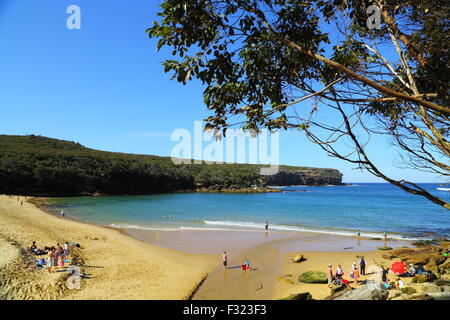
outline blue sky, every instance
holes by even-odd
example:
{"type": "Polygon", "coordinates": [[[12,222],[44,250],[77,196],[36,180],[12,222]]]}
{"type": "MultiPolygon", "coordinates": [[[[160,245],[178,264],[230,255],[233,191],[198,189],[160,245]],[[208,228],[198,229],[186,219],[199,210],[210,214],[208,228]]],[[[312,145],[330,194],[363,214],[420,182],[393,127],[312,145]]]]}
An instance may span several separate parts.
{"type": "MultiPolygon", "coordinates": [[[[194,121],[198,121],[209,115],[203,103],[202,86],[197,82],[192,82],[185,86],[169,80],[170,75],[163,72],[160,62],[168,56],[168,50],[156,51],[156,40],[149,39],[145,31],[155,19],[160,1],[150,0],[117,1],[97,0],[42,0],[38,1],[18,0],[0,0],[0,134],[35,134],[79,142],[87,147],[103,150],[169,156],[176,142],[170,141],[170,134],[174,129],[183,128],[193,131],[194,121]],[[81,7],[81,30],[70,30],[66,27],[67,7],[73,4],[81,7]]],[[[344,182],[381,182],[367,173],[352,169],[352,165],[340,160],[327,157],[320,148],[307,141],[303,134],[294,132],[280,134],[280,164],[335,168],[344,173],[344,182]]],[[[394,164],[398,157],[396,150],[382,136],[371,140],[370,151],[374,161],[387,174],[397,178],[404,178],[416,182],[427,182],[440,181],[438,176],[421,172],[397,168],[394,164]]]]}

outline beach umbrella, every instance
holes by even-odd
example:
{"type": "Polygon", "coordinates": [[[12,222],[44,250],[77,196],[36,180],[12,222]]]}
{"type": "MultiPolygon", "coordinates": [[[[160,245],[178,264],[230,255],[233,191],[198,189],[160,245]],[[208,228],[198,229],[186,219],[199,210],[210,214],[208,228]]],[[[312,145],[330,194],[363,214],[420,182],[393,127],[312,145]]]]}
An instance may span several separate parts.
{"type": "Polygon", "coordinates": [[[399,262],[394,262],[391,267],[391,269],[394,273],[399,275],[402,274],[406,272],[406,264],[404,262],[398,261],[399,262]]]}

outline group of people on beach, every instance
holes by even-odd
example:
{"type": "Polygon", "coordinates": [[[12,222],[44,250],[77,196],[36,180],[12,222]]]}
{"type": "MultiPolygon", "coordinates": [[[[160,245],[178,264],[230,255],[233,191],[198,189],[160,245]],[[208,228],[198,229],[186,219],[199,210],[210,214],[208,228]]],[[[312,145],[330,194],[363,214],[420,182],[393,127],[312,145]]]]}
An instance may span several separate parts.
{"type": "MultiPolygon", "coordinates": [[[[20,203],[20,206],[23,206],[23,200],[20,200],[20,196],[17,196],[17,201],[21,202],[20,203]]],[[[12,198],[15,196],[11,195],[8,195],[8,198],[12,198]]],[[[27,196],[24,196],[25,201],[27,200],[27,196]]]]}
{"type": "MultiPolygon", "coordinates": [[[[246,257],[241,266],[241,268],[245,271],[251,271],[250,265],[248,260],[246,257]]],[[[226,269],[227,269],[228,262],[228,258],[227,253],[225,250],[222,256],[223,268],[226,269]]]]}
{"type": "MultiPolygon", "coordinates": [[[[331,264],[328,265],[327,273],[328,287],[330,287],[334,285],[338,285],[343,284],[349,287],[351,282],[343,278],[344,272],[341,265],[339,264],[335,272],[334,272],[331,264]]],[[[350,276],[354,281],[354,285],[356,286],[361,275],[365,275],[366,263],[364,257],[361,257],[359,264],[359,269],[355,262],[353,262],[351,268],[350,272],[350,276]]]]}
{"type": "MultiPolygon", "coordinates": [[[[386,231],[383,232],[384,241],[387,241],[388,232],[386,231]]],[[[358,230],[357,235],[358,238],[362,237],[361,236],[361,232],[362,231],[358,230]]]]}
{"type": "Polygon", "coordinates": [[[43,250],[38,248],[35,241],[33,241],[31,246],[27,248],[27,251],[33,254],[38,255],[46,255],[48,259],[41,258],[40,260],[36,260],[36,267],[40,267],[45,269],[49,272],[51,272],[52,268],[63,268],[68,261],[69,255],[69,243],[66,241],[61,247],[60,243],[57,243],[56,246],[47,247],[43,250]]]}
{"type": "Polygon", "coordinates": [[[384,266],[381,266],[381,284],[387,289],[401,289],[405,287],[405,284],[402,278],[407,277],[413,277],[417,274],[427,273],[428,275],[432,276],[432,271],[426,270],[424,266],[420,265],[416,267],[411,262],[408,267],[403,274],[397,274],[395,281],[391,281],[388,276],[389,273],[395,274],[390,268],[384,268],[384,266]]]}

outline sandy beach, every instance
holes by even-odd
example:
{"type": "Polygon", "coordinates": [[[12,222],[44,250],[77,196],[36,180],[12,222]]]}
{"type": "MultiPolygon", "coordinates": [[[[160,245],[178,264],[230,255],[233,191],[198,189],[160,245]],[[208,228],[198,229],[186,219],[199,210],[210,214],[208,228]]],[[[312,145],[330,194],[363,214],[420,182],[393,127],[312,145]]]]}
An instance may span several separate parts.
{"type": "MultiPolygon", "coordinates": [[[[359,261],[358,256],[364,256],[369,265],[374,258],[377,263],[391,263],[381,258],[383,252],[375,249],[384,245],[383,241],[321,234],[289,232],[198,231],[192,230],[159,232],[133,229],[117,230],[75,221],[49,214],[21,197],[0,196],[0,253],[1,283],[0,298],[5,299],[201,299],[209,300],[228,299],[260,300],[279,299],[294,293],[309,291],[315,299],[324,299],[329,293],[327,286],[322,284],[305,284],[297,281],[299,273],[312,270],[325,271],[330,262],[335,269],[340,263],[348,275],[352,261],[359,261]],[[31,270],[26,267],[33,257],[26,254],[25,248],[34,240],[42,248],[66,241],[81,244],[81,249],[72,249],[72,258],[81,265],[83,276],[80,290],[70,290],[64,285],[68,274],[62,269],[49,273],[42,270],[31,270]],[[227,270],[222,267],[221,260],[222,251],[227,251],[229,258],[227,270]],[[307,260],[298,264],[290,261],[297,253],[303,254],[307,260]],[[239,267],[245,259],[249,259],[252,270],[247,273],[239,267]]],[[[394,247],[409,245],[404,241],[393,241],[388,244],[394,247]]]]}
{"type": "MultiPolygon", "coordinates": [[[[359,263],[360,256],[364,256],[369,268],[374,258],[377,265],[383,264],[388,267],[393,262],[382,258],[384,252],[376,249],[386,245],[383,240],[372,240],[368,238],[347,237],[330,234],[304,233],[294,232],[234,231],[201,231],[195,230],[169,231],[163,232],[135,229],[123,229],[123,232],[145,242],[156,245],[198,254],[200,252],[219,255],[226,251],[229,257],[228,266],[225,270],[220,263],[209,275],[196,292],[192,299],[197,300],[264,300],[279,299],[295,293],[310,292],[314,299],[324,299],[330,292],[326,284],[307,284],[298,282],[298,277],[301,273],[312,270],[325,272],[328,264],[332,264],[334,269],[340,264],[348,276],[352,262],[359,263]],[[253,270],[249,272],[243,271],[240,267],[245,259],[248,259],[253,270]],[[291,258],[302,253],[307,260],[301,263],[292,263],[291,258]]],[[[388,245],[394,248],[411,245],[409,241],[389,240],[388,245]]],[[[371,275],[359,278],[362,281],[368,279],[371,275]]]]}
{"type": "Polygon", "coordinates": [[[209,255],[193,255],[144,243],[122,234],[118,231],[56,217],[43,212],[34,205],[25,201],[23,197],[10,197],[1,195],[0,203],[0,299],[187,299],[200,282],[217,264],[217,256],[209,255]],[[65,285],[67,273],[62,270],[49,272],[38,270],[30,270],[25,268],[30,258],[25,253],[24,249],[29,246],[34,239],[39,247],[52,246],[65,241],[79,243],[82,248],[73,253],[81,263],[84,276],[81,281],[81,290],[68,290],[65,285]]]}
{"type": "MultiPolygon", "coordinates": [[[[229,260],[229,266],[226,270],[221,266],[217,267],[205,280],[193,297],[194,300],[210,299],[267,300],[280,299],[296,293],[309,292],[313,299],[323,299],[329,295],[330,291],[326,284],[307,284],[298,282],[298,276],[302,273],[308,271],[319,271],[326,272],[328,264],[332,264],[335,271],[339,263],[348,276],[352,262],[359,263],[359,258],[363,255],[369,267],[374,258],[377,265],[383,264],[388,267],[393,262],[382,258],[383,252],[378,250],[373,250],[373,246],[378,245],[378,241],[367,240],[357,249],[362,251],[358,251],[353,247],[347,251],[342,248],[350,248],[350,244],[358,242],[352,238],[305,234],[301,234],[271,241],[263,242],[241,251],[231,256],[229,260]],[[298,254],[303,254],[307,260],[300,263],[294,263],[290,260],[298,254]],[[250,262],[251,272],[243,271],[240,267],[246,258],[250,262]],[[335,237],[335,241],[330,240],[335,237]]],[[[399,242],[392,246],[403,246],[406,242],[399,242]]],[[[369,278],[372,274],[359,278],[363,281],[369,278]]],[[[347,276],[348,280],[352,280],[347,276]]]]}

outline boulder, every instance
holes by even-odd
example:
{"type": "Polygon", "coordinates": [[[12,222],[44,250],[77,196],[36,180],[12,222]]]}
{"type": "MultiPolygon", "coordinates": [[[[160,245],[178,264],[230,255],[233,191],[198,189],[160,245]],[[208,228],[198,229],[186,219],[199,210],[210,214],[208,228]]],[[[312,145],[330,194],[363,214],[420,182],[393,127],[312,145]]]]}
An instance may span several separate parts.
{"type": "Polygon", "coordinates": [[[440,255],[434,255],[430,257],[430,260],[427,265],[433,266],[437,266],[441,265],[446,262],[447,258],[442,255],[438,254],[440,255]]]}
{"type": "Polygon", "coordinates": [[[432,293],[442,292],[442,288],[432,283],[424,283],[421,287],[422,292],[427,293],[425,294],[432,293]]]}
{"type": "Polygon", "coordinates": [[[417,250],[410,248],[400,248],[393,250],[389,253],[398,257],[402,255],[408,255],[415,254],[413,253],[417,250]]]}
{"type": "Polygon", "coordinates": [[[330,294],[331,296],[336,294],[337,292],[341,291],[347,287],[345,284],[341,284],[339,285],[333,285],[333,286],[330,290],[330,294]]]}
{"type": "Polygon", "coordinates": [[[420,253],[416,253],[405,259],[407,261],[405,262],[416,264],[425,265],[430,261],[432,254],[428,252],[424,252],[420,253]]]}
{"type": "Polygon", "coordinates": [[[382,288],[380,284],[371,281],[361,287],[345,293],[338,297],[333,300],[385,300],[389,297],[389,292],[382,288]]]}
{"type": "Polygon", "coordinates": [[[319,271],[309,271],[304,273],[303,273],[298,277],[299,282],[308,283],[328,283],[327,275],[323,272],[319,271]]]}
{"type": "Polygon", "coordinates": [[[436,277],[432,275],[429,275],[425,273],[423,273],[414,276],[411,281],[413,283],[419,283],[430,282],[436,280],[436,277]]]}
{"type": "Polygon", "coordinates": [[[450,292],[437,292],[435,293],[428,293],[427,295],[433,299],[436,300],[450,300],[450,292]]]}
{"type": "Polygon", "coordinates": [[[450,286],[450,281],[448,280],[443,279],[439,279],[435,281],[434,284],[438,286],[450,286]]]}
{"type": "Polygon", "coordinates": [[[448,250],[450,247],[450,241],[442,241],[439,246],[441,246],[439,247],[443,249],[443,251],[444,251],[448,250]]]}
{"type": "Polygon", "coordinates": [[[402,298],[398,300],[434,300],[430,295],[424,294],[420,294],[418,295],[403,295],[399,297],[402,298]]]}
{"type": "Polygon", "coordinates": [[[402,288],[401,291],[400,289],[401,293],[406,294],[413,294],[417,292],[416,289],[415,289],[412,287],[404,287],[406,288],[402,288]]]}
{"type": "Polygon", "coordinates": [[[303,293],[292,294],[287,297],[280,299],[281,300],[313,300],[311,294],[308,292],[301,292],[303,293]]]}
{"type": "Polygon", "coordinates": [[[440,269],[444,271],[448,269],[450,269],[450,258],[446,258],[446,260],[439,265],[440,269]]]}
{"type": "Polygon", "coordinates": [[[326,296],[325,300],[336,300],[338,297],[343,295],[344,294],[353,290],[351,287],[348,287],[344,285],[340,286],[337,286],[332,288],[331,290],[331,294],[327,297],[326,296]]]}
{"type": "Polygon", "coordinates": [[[395,289],[393,290],[389,290],[388,293],[388,300],[391,300],[400,296],[403,293],[399,290],[395,290],[395,289]]]}
{"type": "Polygon", "coordinates": [[[384,247],[379,247],[376,249],[381,250],[391,250],[394,248],[390,247],[386,247],[388,246],[384,247]]]}
{"type": "Polygon", "coordinates": [[[297,263],[298,263],[308,260],[302,255],[296,255],[296,256],[292,258],[292,262],[297,263]]]}

